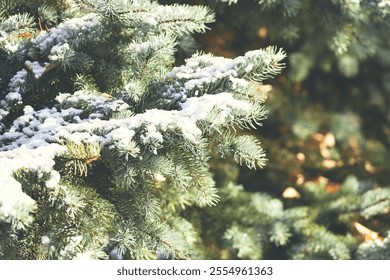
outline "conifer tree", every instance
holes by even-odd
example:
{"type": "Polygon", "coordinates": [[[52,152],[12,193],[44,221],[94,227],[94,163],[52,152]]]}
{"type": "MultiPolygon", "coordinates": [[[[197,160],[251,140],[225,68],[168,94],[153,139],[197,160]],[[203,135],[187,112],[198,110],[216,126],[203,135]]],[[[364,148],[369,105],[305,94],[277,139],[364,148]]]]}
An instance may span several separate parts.
{"type": "MultiPolygon", "coordinates": [[[[201,233],[193,217],[227,199],[223,186],[216,184],[211,164],[215,158],[231,159],[252,169],[265,165],[265,155],[256,137],[237,132],[252,128],[265,118],[264,98],[258,91],[259,84],[279,73],[283,67],[284,51],[273,47],[248,52],[235,60],[199,53],[186,60],[185,65],[173,67],[175,51],[179,40],[195,32],[203,32],[214,17],[209,8],[176,4],[164,6],[150,0],[93,0],[31,1],[1,1],[0,13],[0,259],[104,259],[205,258],[201,233]]],[[[233,224],[223,235],[237,247],[235,229],[233,224]]],[[[272,237],[277,244],[285,244],[285,237],[272,237]]],[[[285,227],[281,224],[271,227],[276,233],[285,227]]],[[[249,254],[239,251],[238,257],[246,258],[249,254]]]]}
{"type": "MultiPolygon", "coordinates": [[[[388,170],[390,153],[385,141],[366,139],[360,119],[351,111],[330,112],[305,100],[306,90],[289,90],[292,84],[302,89],[301,81],[322,86],[332,100],[328,84],[311,73],[325,72],[335,76],[335,68],[348,82],[355,74],[369,85],[379,86],[376,80],[366,78],[371,68],[385,69],[388,41],[381,40],[387,29],[388,1],[219,1],[235,3],[239,10],[231,22],[240,24],[247,19],[252,22],[247,32],[259,32],[257,18],[273,38],[265,41],[287,47],[289,54],[289,75],[279,80],[271,94],[263,82],[281,72],[284,65],[285,52],[272,46],[230,59],[197,52],[180,66],[173,67],[177,52],[192,52],[194,48],[192,34],[204,32],[215,17],[208,7],[174,4],[187,1],[160,1],[171,5],[162,5],[150,0],[79,0],[45,1],[5,0],[0,3],[0,259],[151,259],[162,258],[185,259],[390,259],[388,216],[390,205],[388,170]],[[261,137],[244,132],[249,129],[257,129],[268,113],[263,104],[267,95],[272,110],[264,127],[259,130],[261,137]],[[264,166],[266,162],[259,138],[267,151],[267,169],[255,175],[250,171],[264,166]],[[317,38],[311,27],[325,28],[327,32],[313,45],[317,38]],[[333,18],[330,25],[323,25],[315,15],[333,18]],[[337,35],[346,48],[336,49],[337,35]]],[[[380,88],[386,88],[385,79],[380,78],[380,88]]],[[[213,6],[219,13],[222,6],[213,6]]],[[[387,95],[379,94],[383,101],[387,95]]]]}
{"type": "MultiPolygon", "coordinates": [[[[331,259],[349,258],[390,259],[390,252],[388,248],[389,212],[390,161],[389,68],[389,1],[328,1],[300,0],[295,1],[273,0],[256,1],[182,0],[181,3],[196,3],[209,4],[216,12],[217,21],[209,32],[198,38],[203,48],[231,58],[252,48],[275,44],[284,47],[288,54],[286,71],[272,83],[272,91],[268,95],[267,106],[270,112],[267,120],[258,135],[267,151],[268,164],[261,170],[236,169],[225,161],[217,164],[218,168],[236,174],[229,180],[241,184],[239,195],[206,210],[219,212],[213,215],[213,223],[218,223],[217,217],[224,217],[218,227],[220,234],[210,233],[211,243],[222,244],[214,258],[222,256],[256,258],[331,259]],[[251,195],[264,196],[277,203],[281,219],[265,215],[264,220],[249,220],[257,210],[242,209],[243,201],[255,200],[251,195]],[[236,216],[227,210],[233,205],[241,212],[236,216]],[[244,246],[244,238],[248,243],[253,250],[244,246]],[[297,230],[296,224],[305,225],[297,230]],[[215,240],[221,236],[229,238],[215,240]],[[295,213],[294,219],[289,213],[295,213]]],[[[271,213],[266,203],[262,203],[261,213],[271,213]]],[[[216,177],[228,185],[227,174],[216,177]]]]}

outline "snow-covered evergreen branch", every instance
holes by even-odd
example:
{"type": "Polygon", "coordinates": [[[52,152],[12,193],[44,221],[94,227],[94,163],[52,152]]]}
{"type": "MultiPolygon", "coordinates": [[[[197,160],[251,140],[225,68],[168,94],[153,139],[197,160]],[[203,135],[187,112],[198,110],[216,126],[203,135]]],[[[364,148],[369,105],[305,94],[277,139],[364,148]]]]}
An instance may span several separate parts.
{"type": "Polygon", "coordinates": [[[47,6],[28,17],[12,15],[12,9],[6,11],[11,14],[2,25],[0,48],[1,65],[11,70],[1,72],[0,134],[0,235],[5,241],[0,244],[0,258],[53,259],[98,258],[155,258],[160,255],[175,258],[189,258],[198,236],[191,224],[180,216],[181,209],[191,206],[203,207],[216,205],[220,198],[209,164],[212,153],[228,157],[251,168],[263,166],[265,158],[258,141],[252,137],[235,134],[234,128],[249,128],[263,120],[266,114],[261,97],[257,96],[252,86],[279,73],[283,65],[284,52],[275,48],[254,51],[233,60],[198,54],[188,60],[184,66],[171,69],[177,37],[192,32],[203,32],[213,17],[208,8],[176,5],[162,6],[150,1],[84,1],[65,1],[67,20],[58,5],[47,6]],[[12,37],[11,29],[32,25],[36,18],[40,19],[24,38],[12,37]],[[41,14],[46,14],[49,19],[44,24],[41,14]],[[51,28],[40,29],[47,22],[51,28]],[[192,230],[193,238],[187,237],[192,230]],[[17,21],[17,25],[6,22],[17,21]]]}

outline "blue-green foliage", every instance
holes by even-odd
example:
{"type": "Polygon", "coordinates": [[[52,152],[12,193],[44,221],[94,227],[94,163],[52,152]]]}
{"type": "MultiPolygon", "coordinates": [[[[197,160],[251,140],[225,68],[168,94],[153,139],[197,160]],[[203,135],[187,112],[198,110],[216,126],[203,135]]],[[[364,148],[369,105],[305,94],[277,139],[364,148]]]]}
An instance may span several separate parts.
{"type": "Polygon", "coordinates": [[[263,101],[253,89],[266,79],[278,74],[283,67],[284,52],[273,47],[250,52],[235,59],[225,59],[206,54],[198,54],[187,60],[183,66],[173,67],[175,50],[179,39],[194,32],[204,32],[214,17],[209,9],[201,6],[173,5],[160,5],[154,1],[92,0],[66,1],[4,1],[0,7],[0,214],[0,259],[77,259],[82,258],[103,259],[112,258],[143,259],[165,257],[182,259],[204,257],[198,245],[202,242],[197,227],[182,216],[183,210],[189,207],[207,208],[216,205],[221,198],[209,164],[211,156],[229,158],[250,168],[261,168],[265,162],[265,155],[254,136],[237,134],[236,128],[252,128],[266,117],[263,101]]]}

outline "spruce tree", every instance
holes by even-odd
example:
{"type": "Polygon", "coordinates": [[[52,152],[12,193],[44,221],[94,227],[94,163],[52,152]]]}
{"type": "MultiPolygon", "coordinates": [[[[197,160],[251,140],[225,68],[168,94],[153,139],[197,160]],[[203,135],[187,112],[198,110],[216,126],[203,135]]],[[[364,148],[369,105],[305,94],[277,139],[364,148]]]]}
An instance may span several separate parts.
{"type": "MultiPolygon", "coordinates": [[[[204,258],[202,233],[194,217],[208,214],[204,211],[227,199],[223,186],[216,183],[212,163],[219,157],[253,169],[265,165],[265,155],[256,137],[242,132],[253,128],[265,118],[264,97],[258,90],[261,83],[279,73],[283,67],[284,51],[273,47],[252,51],[234,59],[216,57],[210,54],[196,53],[181,66],[173,67],[175,53],[179,41],[194,32],[204,32],[214,17],[209,9],[201,6],[163,5],[147,0],[94,0],[30,1],[1,1],[0,15],[0,259],[107,259],[204,258]]],[[[230,240],[236,240],[233,226],[223,235],[230,240]]],[[[275,242],[283,244],[284,238],[275,238],[275,242]]],[[[243,252],[238,257],[248,257],[243,252]]]]}
{"type": "Polygon", "coordinates": [[[265,48],[250,52],[253,41],[241,41],[246,50],[232,59],[196,52],[182,63],[175,57],[195,51],[194,33],[204,33],[214,20],[214,15],[209,8],[175,3],[192,1],[160,1],[171,5],[161,5],[154,1],[117,0],[0,1],[0,259],[265,259],[390,259],[388,216],[390,201],[388,169],[390,153],[386,141],[386,123],[375,123],[372,131],[379,132],[380,137],[367,139],[365,106],[352,110],[343,104],[337,92],[375,103],[378,112],[386,112],[386,57],[388,42],[382,38],[388,29],[388,1],[218,1],[237,3],[229,8],[213,5],[220,20],[232,30],[245,26],[243,37],[255,34],[265,48]],[[284,65],[285,52],[265,45],[281,45],[289,51],[288,71],[271,86],[261,83],[280,73],[284,65]],[[315,94],[326,94],[327,105],[337,103],[340,110],[331,111],[318,104],[315,94]],[[259,127],[267,114],[264,104],[266,97],[269,112],[265,127],[259,127]],[[361,80],[362,89],[357,90],[353,79],[361,80]],[[267,152],[267,162],[259,140],[267,152]],[[380,73],[372,80],[372,73],[380,73]]]}
{"type": "MultiPolygon", "coordinates": [[[[346,258],[357,259],[389,259],[388,238],[389,226],[390,142],[389,47],[389,1],[362,1],[266,0],[262,1],[182,0],[181,3],[208,3],[216,12],[217,21],[205,35],[197,36],[202,48],[229,57],[233,57],[250,49],[274,44],[282,46],[289,54],[286,61],[287,69],[266,88],[273,90],[268,93],[267,106],[270,112],[267,120],[257,134],[267,151],[268,162],[264,169],[254,171],[242,168],[238,170],[227,162],[219,162],[217,166],[228,173],[235,170],[229,181],[242,184],[240,195],[207,210],[220,212],[214,215],[213,223],[218,222],[219,215],[224,218],[219,226],[220,234],[210,233],[210,237],[225,236],[229,239],[220,240],[220,255],[224,254],[231,258],[239,255],[252,258],[335,259],[346,258]],[[278,203],[278,215],[250,221],[248,217],[255,217],[256,210],[248,210],[248,214],[240,207],[245,199],[253,201],[252,195],[263,196],[278,203]],[[233,205],[241,211],[237,216],[221,214],[233,205]],[[261,251],[244,248],[244,235],[249,244],[257,244],[261,251]],[[276,232],[285,239],[276,236],[276,232]],[[224,249],[230,246],[228,253],[224,249]]],[[[227,175],[220,174],[216,177],[228,185],[227,175]]],[[[273,213],[264,203],[262,213],[273,213]]]]}

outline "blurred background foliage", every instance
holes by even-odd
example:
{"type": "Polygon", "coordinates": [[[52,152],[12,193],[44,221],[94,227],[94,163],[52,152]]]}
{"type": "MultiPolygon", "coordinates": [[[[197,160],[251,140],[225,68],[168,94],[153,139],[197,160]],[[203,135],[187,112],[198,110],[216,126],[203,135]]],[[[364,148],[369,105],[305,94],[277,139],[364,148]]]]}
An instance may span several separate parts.
{"type": "MultiPolygon", "coordinates": [[[[207,209],[210,220],[202,221],[204,227],[220,225],[224,240],[230,244],[231,251],[222,249],[225,245],[210,251],[209,258],[322,258],[390,258],[388,232],[390,228],[390,62],[390,4],[385,1],[333,1],[296,0],[292,1],[276,0],[205,1],[199,0],[175,1],[163,0],[165,4],[175,2],[211,6],[218,16],[209,31],[194,38],[183,38],[178,58],[181,62],[195,48],[220,56],[235,57],[250,50],[272,45],[283,47],[288,55],[287,66],[282,75],[268,84],[261,85],[258,90],[267,100],[268,118],[256,133],[267,153],[268,163],[262,170],[239,169],[225,160],[212,162],[218,184],[226,188],[221,190],[234,194],[231,201],[223,201],[215,208],[207,209]],[[251,208],[249,201],[255,197],[263,202],[261,213],[281,217],[256,220],[256,210],[251,208]],[[243,186],[233,188],[228,182],[234,182],[243,186]],[[237,205],[236,211],[228,212],[232,204],[237,205]],[[252,246],[265,247],[258,250],[251,250],[252,246]],[[275,208],[271,208],[272,201],[279,205],[275,208]]],[[[215,244],[213,227],[209,237],[211,244],[215,244]]]]}

